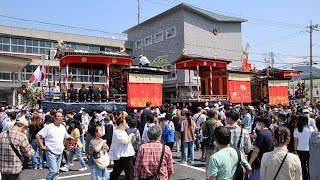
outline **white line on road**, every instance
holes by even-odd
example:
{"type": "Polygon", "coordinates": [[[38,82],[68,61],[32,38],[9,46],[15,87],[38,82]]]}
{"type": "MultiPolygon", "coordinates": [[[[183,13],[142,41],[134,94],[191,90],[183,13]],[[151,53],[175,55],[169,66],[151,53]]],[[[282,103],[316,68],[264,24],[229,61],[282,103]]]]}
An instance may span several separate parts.
{"type": "MultiPolygon", "coordinates": [[[[183,166],[193,169],[200,171],[205,172],[205,169],[204,169],[197,167],[192,166],[187,164],[183,164],[175,160],[173,160],[173,163],[183,166]]],[[[84,174],[80,174],[65,176],[61,176],[57,179],[67,179],[77,177],[85,176],[89,176],[92,174],[90,173],[82,173],[84,174]]],[[[109,173],[113,171],[112,170],[108,170],[109,173]]],[[[38,179],[41,180],[46,180],[44,179],[38,179]]]]}
{"type": "Polygon", "coordinates": [[[207,170],[201,168],[192,166],[187,164],[183,164],[175,160],[172,161],[176,164],[180,164],[179,165],[187,167],[193,169],[204,172],[207,170]]]}

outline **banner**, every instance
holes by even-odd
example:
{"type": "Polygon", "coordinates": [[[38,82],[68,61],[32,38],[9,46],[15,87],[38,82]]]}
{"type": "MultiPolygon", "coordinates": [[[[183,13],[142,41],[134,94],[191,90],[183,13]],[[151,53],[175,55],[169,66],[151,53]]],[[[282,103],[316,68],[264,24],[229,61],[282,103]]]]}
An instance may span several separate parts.
{"type": "Polygon", "coordinates": [[[150,83],[146,84],[138,83],[128,83],[128,99],[127,104],[128,102],[128,108],[145,108],[146,104],[146,102],[151,102],[153,108],[154,107],[158,107],[162,106],[162,84],[150,83]]]}
{"type": "Polygon", "coordinates": [[[269,103],[272,105],[276,105],[280,104],[285,106],[289,104],[288,95],[288,86],[270,86],[268,87],[269,95],[269,103]]]}
{"type": "Polygon", "coordinates": [[[233,103],[251,103],[251,90],[250,81],[239,81],[229,80],[229,90],[230,102],[233,103]]]}

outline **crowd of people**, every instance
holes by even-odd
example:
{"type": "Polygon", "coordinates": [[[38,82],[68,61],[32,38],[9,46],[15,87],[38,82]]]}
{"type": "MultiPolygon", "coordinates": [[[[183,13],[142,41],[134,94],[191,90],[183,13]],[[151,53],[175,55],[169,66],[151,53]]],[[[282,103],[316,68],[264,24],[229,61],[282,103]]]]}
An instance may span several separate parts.
{"type": "Polygon", "coordinates": [[[195,112],[185,107],[180,109],[173,105],[160,108],[152,108],[152,103],[146,102],[146,108],[140,110],[113,112],[87,110],[83,108],[70,111],[33,109],[4,106],[0,107],[0,169],[3,180],[19,179],[23,168],[28,168],[28,162],[33,170],[48,168],[47,180],[56,180],[59,176],[59,171],[68,171],[74,167],[73,157],[75,154],[81,166],[80,171],[90,170],[92,180],[116,180],[123,171],[127,179],[170,179],[174,171],[173,165],[172,152],[181,152],[181,164],[193,165],[198,160],[206,163],[206,171],[205,178],[210,179],[250,179],[254,180],[287,179],[320,180],[320,173],[317,169],[320,149],[320,103],[315,106],[307,105],[275,106],[263,105],[257,106],[227,105],[223,106],[215,103],[213,107],[198,107],[195,112]],[[109,164],[113,164],[113,169],[110,175],[107,169],[109,164]],[[201,157],[195,157],[195,151],[201,151],[201,157]]]}

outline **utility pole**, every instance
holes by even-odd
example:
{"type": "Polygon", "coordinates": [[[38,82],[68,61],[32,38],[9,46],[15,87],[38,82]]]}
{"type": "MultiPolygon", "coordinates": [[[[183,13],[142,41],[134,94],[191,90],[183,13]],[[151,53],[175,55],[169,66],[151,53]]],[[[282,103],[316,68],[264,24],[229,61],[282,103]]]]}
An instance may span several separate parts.
{"type": "Polygon", "coordinates": [[[140,0],[136,0],[138,1],[138,15],[137,13],[138,19],[138,24],[140,24],[140,0]]]}
{"type": "Polygon", "coordinates": [[[312,51],[312,46],[313,48],[312,41],[312,35],[313,31],[319,31],[319,25],[317,24],[318,25],[314,25],[313,26],[312,21],[310,21],[310,26],[309,26],[307,31],[309,32],[310,36],[310,100],[312,103],[313,99],[313,69],[312,71],[313,65],[313,61],[312,56],[313,58],[312,51]]]}
{"type": "Polygon", "coordinates": [[[275,67],[274,66],[274,56],[273,52],[270,52],[270,56],[271,60],[270,58],[271,62],[271,68],[275,67]]]}

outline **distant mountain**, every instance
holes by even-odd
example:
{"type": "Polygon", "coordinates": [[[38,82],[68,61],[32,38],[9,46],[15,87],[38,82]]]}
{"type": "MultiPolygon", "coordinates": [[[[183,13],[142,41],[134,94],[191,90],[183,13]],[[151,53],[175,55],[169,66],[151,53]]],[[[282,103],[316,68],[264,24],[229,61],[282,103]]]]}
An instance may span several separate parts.
{"type": "MultiPolygon", "coordinates": [[[[308,79],[310,76],[310,66],[297,66],[292,68],[298,71],[301,71],[300,76],[301,74],[301,79],[308,79]]],[[[313,70],[313,74],[314,78],[320,78],[320,69],[319,69],[315,67],[313,67],[312,70],[313,70]]]]}

